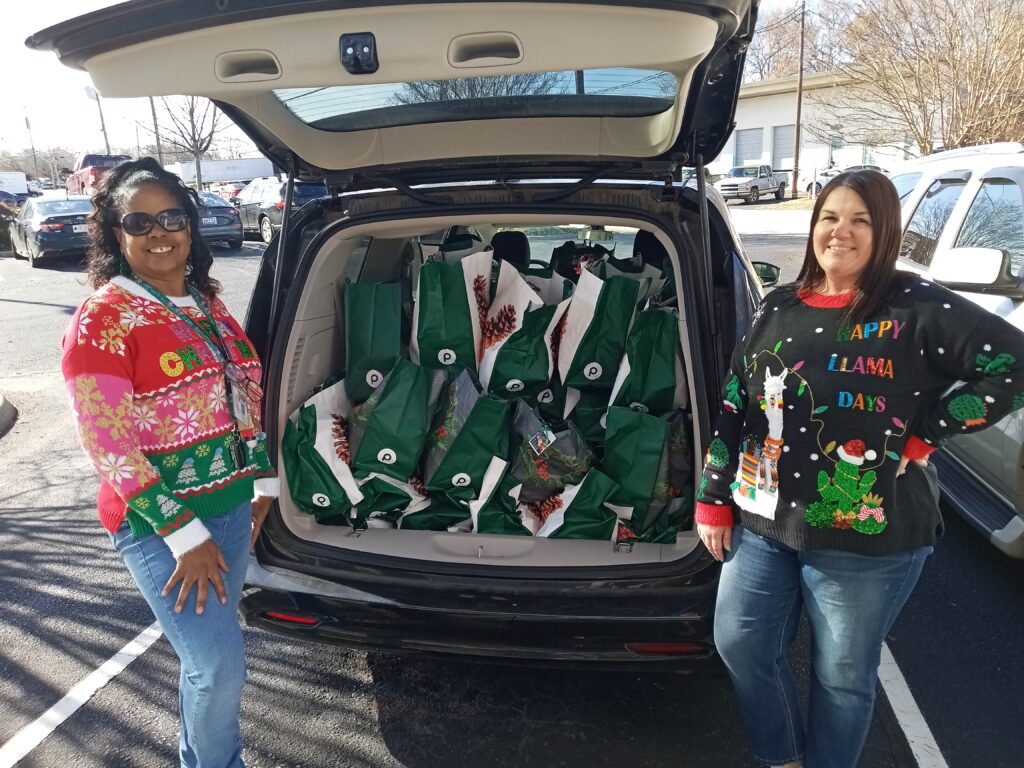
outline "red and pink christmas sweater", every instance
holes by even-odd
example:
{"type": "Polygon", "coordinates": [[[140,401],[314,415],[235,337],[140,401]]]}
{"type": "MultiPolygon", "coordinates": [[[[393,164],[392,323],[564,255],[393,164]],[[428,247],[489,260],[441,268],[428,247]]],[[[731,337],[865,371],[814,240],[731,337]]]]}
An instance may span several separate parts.
{"type": "MultiPolygon", "coordinates": [[[[202,336],[131,280],[117,276],[82,303],[63,338],[62,367],[80,440],[101,480],[97,503],[101,524],[114,533],[126,519],[136,537],[157,533],[177,557],[210,538],[202,520],[219,517],[255,495],[277,495],[276,478],[267,458],[265,438],[259,423],[261,364],[250,341],[219,299],[210,305],[231,359],[241,367],[251,384],[235,390],[247,398],[259,438],[242,441],[244,461],[236,462],[232,448],[237,436],[226,391],[224,369],[202,336]]],[[[190,297],[170,299],[203,329],[210,323],[190,297]]]]}

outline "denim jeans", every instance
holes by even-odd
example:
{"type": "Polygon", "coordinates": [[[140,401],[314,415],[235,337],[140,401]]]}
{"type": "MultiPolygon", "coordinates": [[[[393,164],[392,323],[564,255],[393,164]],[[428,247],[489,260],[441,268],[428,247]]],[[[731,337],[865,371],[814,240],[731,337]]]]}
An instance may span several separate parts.
{"type": "Polygon", "coordinates": [[[229,570],[223,576],[228,603],[222,606],[210,584],[203,615],[195,614],[196,590],[194,586],[180,614],[173,612],[180,584],[165,598],[160,595],[175,568],[175,560],[166,544],[156,535],[135,538],[126,523],[112,537],[114,544],[180,660],[181,670],[179,683],[180,761],[182,768],[243,768],[239,720],[241,697],[246,675],[243,640],[237,612],[245,575],[251,538],[251,505],[247,501],[222,517],[203,521],[221,551],[229,570]]]}
{"type": "Polygon", "coordinates": [[[882,642],[916,584],[931,546],[878,558],[837,551],[800,552],[737,527],[733,529],[732,548],[723,567],[716,606],[715,642],[736,690],[754,757],[772,766],[803,758],[806,768],[855,768],[872,719],[882,642]],[[804,609],[808,615],[811,637],[810,691],[806,732],[788,656],[804,609]]]}

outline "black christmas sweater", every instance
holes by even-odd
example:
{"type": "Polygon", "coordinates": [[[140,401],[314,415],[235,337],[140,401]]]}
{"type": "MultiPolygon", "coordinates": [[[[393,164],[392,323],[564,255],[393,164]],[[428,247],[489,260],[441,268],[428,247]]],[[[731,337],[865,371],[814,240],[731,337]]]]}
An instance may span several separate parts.
{"type": "Polygon", "coordinates": [[[1024,334],[1007,322],[952,291],[917,277],[900,275],[884,306],[866,321],[851,325],[843,321],[851,295],[798,294],[793,287],[781,287],[767,296],[734,353],[722,395],[722,406],[709,447],[697,500],[696,521],[708,525],[732,525],[734,505],[744,528],[798,550],[834,549],[869,555],[884,555],[933,544],[940,520],[929,469],[911,463],[904,475],[896,476],[901,457],[922,458],[948,437],[984,429],[1024,404],[1024,334]]]}

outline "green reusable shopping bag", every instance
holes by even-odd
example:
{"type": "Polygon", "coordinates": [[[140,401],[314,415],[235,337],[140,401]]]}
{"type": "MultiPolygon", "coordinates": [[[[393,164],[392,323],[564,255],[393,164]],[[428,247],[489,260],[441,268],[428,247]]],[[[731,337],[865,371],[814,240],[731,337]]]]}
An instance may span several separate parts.
{"type": "Polygon", "coordinates": [[[469,510],[463,505],[450,502],[442,498],[432,498],[428,507],[412,512],[403,513],[398,521],[398,527],[403,530],[436,531],[443,531],[468,529],[471,518],[469,510]]]}
{"type": "Polygon", "coordinates": [[[639,300],[642,304],[649,298],[660,293],[664,286],[665,278],[662,270],[644,262],[637,258],[616,259],[615,257],[609,257],[590,266],[589,270],[604,280],[614,277],[625,277],[642,282],[642,287],[639,300]]]}
{"type": "Polygon", "coordinates": [[[486,352],[481,365],[481,381],[494,396],[505,399],[512,399],[520,397],[535,397],[548,388],[556,362],[551,351],[551,340],[569,304],[568,300],[555,305],[541,307],[527,312],[522,321],[522,327],[508,338],[492,358],[486,352]]]}
{"type": "Polygon", "coordinates": [[[611,541],[616,536],[618,519],[615,511],[608,506],[618,491],[618,485],[610,477],[595,469],[591,469],[580,484],[567,486],[554,500],[555,507],[548,515],[536,535],[540,537],[559,539],[585,539],[611,541]]]}
{"type": "Polygon", "coordinates": [[[383,381],[401,355],[402,287],[400,283],[365,284],[356,282],[347,282],[344,289],[344,314],[346,345],[346,390],[354,403],[364,402],[383,381]]]}
{"type": "Polygon", "coordinates": [[[513,419],[514,456],[510,473],[517,482],[522,484],[518,501],[525,503],[540,503],[569,484],[579,483],[593,464],[593,454],[574,426],[568,424],[564,430],[555,432],[525,401],[518,401],[513,419]]]}
{"type": "Polygon", "coordinates": [[[471,374],[465,371],[448,385],[442,398],[442,406],[434,422],[423,459],[423,478],[425,486],[433,499],[442,498],[467,510],[470,501],[479,497],[485,475],[494,456],[504,460],[509,451],[510,403],[480,392],[471,374]]]}
{"type": "MultiPolygon", "coordinates": [[[[485,390],[496,391],[491,381],[497,359],[502,355],[505,347],[522,329],[527,317],[535,311],[544,309],[542,302],[535,292],[527,285],[518,271],[509,262],[501,261],[499,265],[499,274],[493,299],[482,322],[481,351],[479,367],[479,379],[485,390]]],[[[544,338],[535,333],[533,349],[535,354],[548,360],[548,353],[543,345],[544,338]]],[[[518,390],[514,381],[512,390],[505,389],[508,396],[514,396],[518,390]]],[[[517,345],[523,349],[523,341],[521,336],[517,345]]],[[[545,325],[540,331],[548,330],[545,325]]]]}
{"type": "Polygon", "coordinates": [[[609,392],[603,389],[579,391],[571,388],[566,396],[570,404],[575,403],[572,407],[570,418],[571,423],[577,428],[588,445],[597,452],[604,446],[606,437],[606,414],[608,410],[609,392]]]}
{"type": "Polygon", "coordinates": [[[622,361],[612,394],[610,404],[660,416],[675,408],[684,407],[688,401],[678,329],[678,315],[674,309],[648,309],[638,313],[626,343],[626,354],[622,361]]]}
{"type": "Polygon", "coordinates": [[[360,489],[364,496],[363,502],[353,507],[348,516],[348,522],[355,530],[362,530],[368,527],[394,527],[402,515],[415,513],[427,507],[430,502],[429,498],[418,490],[410,482],[403,482],[378,473],[373,473],[360,481],[360,489]]]}
{"type": "Polygon", "coordinates": [[[560,344],[558,366],[563,384],[578,389],[599,389],[610,390],[616,378],[630,327],[645,283],[624,277],[614,277],[604,280],[584,269],[567,311],[565,327],[560,344]]]}
{"type": "Polygon", "coordinates": [[[460,261],[452,263],[434,261],[424,264],[420,270],[416,292],[410,352],[411,359],[427,368],[449,370],[455,372],[467,368],[476,371],[482,338],[481,320],[485,319],[490,302],[491,256],[488,251],[470,255],[460,261]]]}
{"type": "Polygon", "coordinates": [[[361,405],[353,408],[349,421],[352,464],[355,476],[361,479],[372,473],[378,473],[406,483],[416,470],[444,379],[443,371],[431,371],[400,358],[379,388],[361,405]]]}
{"type": "Polygon", "coordinates": [[[602,469],[620,485],[613,502],[618,505],[634,508],[630,520],[632,530],[639,535],[651,527],[668,504],[669,496],[669,423],[664,419],[648,415],[629,409],[609,408],[607,416],[607,434],[602,469]]]}
{"type": "Polygon", "coordinates": [[[290,496],[298,508],[312,515],[321,523],[343,523],[352,506],[362,501],[363,497],[349,465],[350,457],[347,451],[346,418],[352,408],[346,394],[344,382],[339,382],[310,397],[286,422],[281,449],[281,459],[290,496]]]}
{"type": "Polygon", "coordinates": [[[545,305],[558,304],[572,296],[575,286],[574,282],[556,273],[554,269],[535,266],[530,266],[528,270],[523,273],[523,278],[529,287],[535,291],[545,305]]]}
{"type": "Polygon", "coordinates": [[[510,474],[505,474],[491,492],[470,504],[475,533],[486,534],[530,536],[535,532],[525,526],[518,502],[520,483],[510,474]]]}

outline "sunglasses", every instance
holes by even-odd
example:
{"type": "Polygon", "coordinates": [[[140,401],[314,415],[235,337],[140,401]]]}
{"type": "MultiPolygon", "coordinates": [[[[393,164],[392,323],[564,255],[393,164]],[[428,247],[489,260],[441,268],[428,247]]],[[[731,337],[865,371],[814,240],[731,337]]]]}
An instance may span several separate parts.
{"type": "Polygon", "coordinates": [[[174,208],[162,211],[155,216],[142,212],[134,212],[125,214],[120,221],[120,226],[123,231],[132,236],[140,236],[149,233],[155,224],[159,224],[166,232],[176,232],[184,230],[188,226],[189,220],[188,214],[181,209],[174,208]]]}

